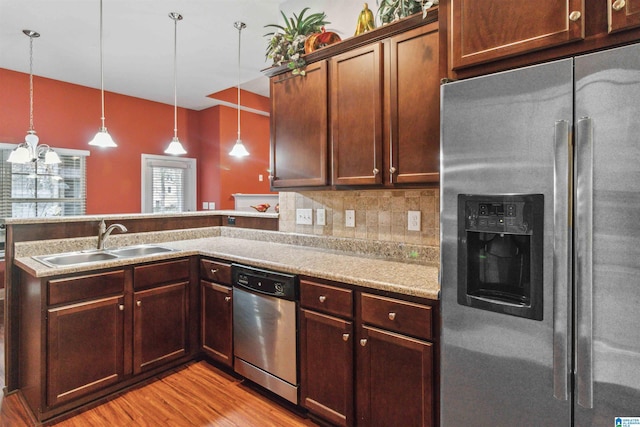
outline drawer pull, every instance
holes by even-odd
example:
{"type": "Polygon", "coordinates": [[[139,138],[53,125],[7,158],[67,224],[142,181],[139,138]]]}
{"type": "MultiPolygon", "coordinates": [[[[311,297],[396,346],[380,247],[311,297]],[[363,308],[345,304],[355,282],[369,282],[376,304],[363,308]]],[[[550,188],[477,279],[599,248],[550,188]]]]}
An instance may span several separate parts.
{"type": "Polygon", "coordinates": [[[366,346],[367,342],[367,340],[368,339],[364,338],[360,340],[360,344],[362,347],[366,346]]]}
{"type": "Polygon", "coordinates": [[[342,338],[344,342],[345,340],[345,342],[349,340],[350,334],[348,333],[343,333],[342,338]]]}
{"type": "Polygon", "coordinates": [[[394,312],[389,312],[388,317],[389,319],[393,321],[395,319],[396,315],[396,313],[394,312]]]}
{"type": "Polygon", "coordinates": [[[219,270],[217,269],[211,269],[210,272],[215,275],[219,270]]]}
{"type": "Polygon", "coordinates": [[[136,304],[139,308],[142,304],[142,303],[139,299],[136,303],[136,304]]]}
{"type": "Polygon", "coordinates": [[[324,295],[320,295],[318,299],[319,299],[320,303],[324,303],[326,299],[326,296],[324,295]]]}
{"type": "Polygon", "coordinates": [[[229,296],[227,296],[223,299],[227,302],[229,302],[231,299],[231,297],[229,296]]]}
{"type": "Polygon", "coordinates": [[[123,304],[120,304],[118,307],[118,308],[120,311],[124,311],[124,307],[125,308],[123,304]]]}
{"type": "Polygon", "coordinates": [[[613,2],[612,7],[615,11],[619,11],[623,9],[626,5],[626,4],[625,0],[617,0],[613,2]]]}
{"type": "Polygon", "coordinates": [[[569,21],[570,19],[573,23],[574,22],[578,21],[581,17],[581,12],[579,11],[572,11],[569,15],[569,21]]]}

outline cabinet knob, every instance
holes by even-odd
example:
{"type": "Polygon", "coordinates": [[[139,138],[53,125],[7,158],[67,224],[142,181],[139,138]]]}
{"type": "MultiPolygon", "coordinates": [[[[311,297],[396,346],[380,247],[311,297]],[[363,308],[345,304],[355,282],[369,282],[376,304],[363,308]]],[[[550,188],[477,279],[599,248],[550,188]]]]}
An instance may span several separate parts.
{"type": "Polygon", "coordinates": [[[212,269],[209,271],[213,274],[215,274],[220,270],[216,269],[212,269]]]}
{"type": "Polygon", "coordinates": [[[227,302],[229,302],[231,299],[231,297],[229,296],[227,296],[223,299],[227,302]]]}
{"type": "Polygon", "coordinates": [[[624,0],[617,0],[613,2],[612,7],[615,11],[619,11],[623,9],[626,5],[626,1],[624,0]]]}
{"type": "Polygon", "coordinates": [[[390,312],[388,313],[388,317],[390,320],[394,320],[396,316],[396,313],[394,312],[390,312]]]}
{"type": "Polygon", "coordinates": [[[320,295],[318,299],[319,299],[320,303],[324,303],[326,299],[326,296],[322,295],[320,295]]]}
{"type": "Polygon", "coordinates": [[[360,340],[360,344],[362,347],[366,346],[367,342],[367,339],[365,338],[361,339],[360,340]]]}
{"type": "Polygon", "coordinates": [[[349,340],[350,334],[348,333],[343,333],[342,338],[344,342],[345,340],[345,342],[349,340]]]}
{"type": "Polygon", "coordinates": [[[373,175],[375,176],[379,173],[379,169],[375,168],[373,170],[373,175]]]}
{"type": "Polygon", "coordinates": [[[124,311],[124,307],[125,308],[123,304],[120,304],[118,307],[118,308],[120,311],[124,311]]]}
{"type": "Polygon", "coordinates": [[[142,304],[140,300],[139,299],[137,302],[136,300],[136,304],[139,308],[142,304]]]}
{"type": "Polygon", "coordinates": [[[390,174],[394,174],[396,172],[396,168],[395,167],[391,167],[389,170],[390,174]]]}
{"type": "Polygon", "coordinates": [[[578,21],[581,17],[581,12],[579,11],[572,11],[569,15],[569,21],[570,19],[573,23],[574,22],[578,21]]]}

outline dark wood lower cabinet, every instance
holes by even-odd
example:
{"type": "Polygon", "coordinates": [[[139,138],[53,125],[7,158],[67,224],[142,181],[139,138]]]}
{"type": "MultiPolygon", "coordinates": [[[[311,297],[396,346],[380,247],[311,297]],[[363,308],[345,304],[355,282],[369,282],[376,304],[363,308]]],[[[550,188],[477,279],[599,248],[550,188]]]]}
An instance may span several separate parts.
{"type": "Polygon", "coordinates": [[[47,405],[52,406],[73,400],[122,380],[124,375],[124,352],[123,339],[124,317],[124,297],[122,295],[48,309],[47,315],[48,319],[47,332],[48,336],[47,349],[47,405]]]}
{"type": "Polygon", "coordinates": [[[202,349],[206,355],[219,362],[230,367],[232,366],[233,360],[232,308],[232,288],[207,281],[201,279],[201,342],[202,349]]]}
{"type": "Polygon", "coordinates": [[[428,342],[373,327],[363,326],[358,345],[358,373],[357,377],[358,389],[358,425],[387,427],[392,426],[434,426],[434,359],[433,344],[428,342]]]}
{"type": "Polygon", "coordinates": [[[177,359],[187,354],[187,295],[188,281],[158,287],[134,293],[134,334],[133,357],[134,374],[140,373],[172,360],[177,359]]]}
{"type": "Polygon", "coordinates": [[[301,405],[330,422],[339,426],[353,426],[353,405],[354,389],[353,368],[354,364],[353,355],[353,322],[308,310],[302,309],[300,318],[301,390],[301,405]]]}

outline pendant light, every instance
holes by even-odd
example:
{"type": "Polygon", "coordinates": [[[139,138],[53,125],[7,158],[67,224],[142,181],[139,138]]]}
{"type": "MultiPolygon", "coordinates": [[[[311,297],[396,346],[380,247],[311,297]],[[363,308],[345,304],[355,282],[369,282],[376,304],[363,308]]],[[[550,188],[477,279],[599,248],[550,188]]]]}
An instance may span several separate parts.
{"type": "Polygon", "coordinates": [[[165,151],[166,154],[177,155],[186,154],[186,151],[178,139],[177,118],[177,21],[184,19],[179,13],[173,12],[168,15],[174,22],[174,136],[171,142],[165,151]]]}
{"type": "Polygon", "coordinates": [[[238,21],[234,23],[234,27],[238,30],[238,73],[237,96],[237,140],[229,154],[230,155],[236,157],[244,157],[249,155],[249,153],[246,149],[241,139],[240,122],[240,55],[241,51],[240,47],[241,37],[241,32],[246,26],[246,24],[242,22],[238,21]]]}
{"type": "Polygon", "coordinates": [[[29,129],[25,138],[25,143],[21,144],[11,152],[7,161],[11,163],[24,164],[31,162],[42,161],[48,165],[62,163],[57,153],[50,148],[47,144],[38,145],[39,139],[34,128],[33,121],[33,39],[41,36],[38,32],[31,30],[23,30],[23,33],[30,38],[30,61],[29,65],[30,69],[29,84],[30,108],[29,129]]]}
{"type": "Polygon", "coordinates": [[[101,86],[101,126],[95,136],[88,144],[93,146],[104,147],[117,147],[117,144],[115,143],[105,127],[104,98],[104,81],[103,58],[103,13],[102,0],[100,0],[100,52],[101,86]]]}

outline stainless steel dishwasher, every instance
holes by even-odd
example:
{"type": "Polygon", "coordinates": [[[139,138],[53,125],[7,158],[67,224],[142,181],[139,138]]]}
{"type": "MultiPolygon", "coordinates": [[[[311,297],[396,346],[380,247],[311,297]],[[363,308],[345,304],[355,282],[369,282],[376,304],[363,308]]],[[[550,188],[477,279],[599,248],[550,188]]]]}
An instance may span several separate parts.
{"type": "Polygon", "coordinates": [[[297,338],[298,318],[297,320],[298,278],[294,275],[270,271],[241,265],[232,264],[233,291],[234,369],[237,373],[294,403],[298,404],[298,395],[299,377],[298,373],[297,338]]]}

